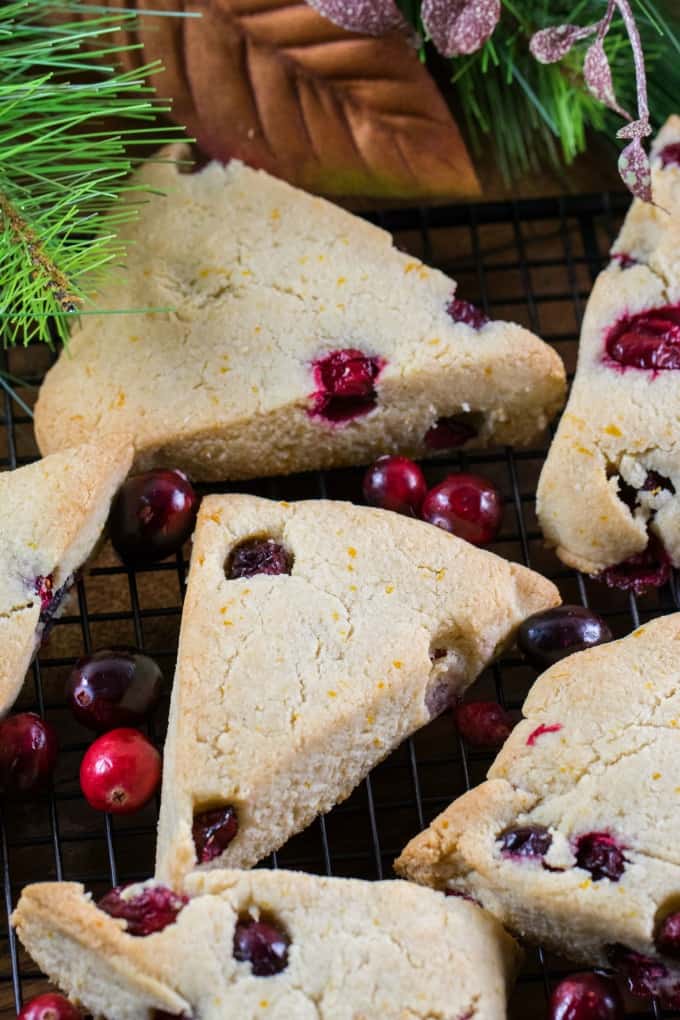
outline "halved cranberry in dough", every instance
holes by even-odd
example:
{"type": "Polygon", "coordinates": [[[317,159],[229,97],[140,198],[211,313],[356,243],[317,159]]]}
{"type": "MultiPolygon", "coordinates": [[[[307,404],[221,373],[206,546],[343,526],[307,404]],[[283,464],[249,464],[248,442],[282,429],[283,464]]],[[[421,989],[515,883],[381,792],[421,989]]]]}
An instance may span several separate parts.
{"type": "Polygon", "coordinates": [[[594,882],[606,879],[613,881],[618,881],[623,873],[627,862],[621,846],[608,832],[592,832],[579,836],[576,842],[575,853],[578,866],[590,872],[594,882]]]}
{"type": "Polygon", "coordinates": [[[659,158],[661,159],[662,165],[665,168],[669,166],[680,166],[680,142],[667,144],[659,153],[659,158]]]}
{"type": "Polygon", "coordinates": [[[503,856],[513,858],[542,860],[552,845],[552,837],[548,829],[541,825],[534,824],[517,827],[507,830],[499,838],[503,856]]]}
{"type": "Polygon", "coordinates": [[[238,833],[238,819],[236,811],[232,805],[226,806],[196,813],[193,820],[192,833],[197,856],[199,863],[208,863],[221,855],[238,833]]]}
{"type": "Polygon", "coordinates": [[[605,339],[605,349],[609,359],[622,367],[655,371],[674,370],[680,368],[680,305],[667,305],[630,315],[625,316],[612,326],[605,339]]]}
{"type": "Polygon", "coordinates": [[[490,321],[489,317],[480,309],[472,303],[461,299],[453,298],[448,305],[447,311],[454,322],[467,324],[475,329],[479,329],[490,321]]]}
{"type": "Polygon", "coordinates": [[[314,403],[311,414],[335,423],[344,423],[367,413],[378,404],[375,384],[385,364],[384,359],[366,354],[358,349],[349,348],[334,351],[312,363],[317,390],[313,395],[314,403]]]}
{"type": "Polygon", "coordinates": [[[189,901],[187,896],[177,893],[162,884],[143,888],[133,896],[125,895],[126,886],[118,886],[113,888],[99,900],[97,906],[112,917],[124,919],[127,923],[126,932],[134,936],[146,936],[161,931],[175,922],[179,914],[189,901]]]}
{"type": "Polygon", "coordinates": [[[654,536],[650,536],[647,547],[641,552],[620,563],[604,570],[597,577],[605,582],[609,587],[632,592],[636,595],[642,595],[650,588],[659,587],[669,580],[671,569],[670,560],[662,544],[654,536]]]}
{"type": "Polygon", "coordinates": [[[424,439],[425,446],[432,450],[444,450],[456,448],[461,446],[478,435],[478,430],[470,421],[468,416],[463,414],[438,418],[426,433],[424,439]]]}
{"type": "Polygon", "coordinates": [[[237,922],[234,934],[233,953],[238,961],[250,963],[252,973],[259,977],[273,976],[286,968],[288,963],[288,950],[291,940],[277,925],[263,921],[256,921],[251,918],[237,922]]]}

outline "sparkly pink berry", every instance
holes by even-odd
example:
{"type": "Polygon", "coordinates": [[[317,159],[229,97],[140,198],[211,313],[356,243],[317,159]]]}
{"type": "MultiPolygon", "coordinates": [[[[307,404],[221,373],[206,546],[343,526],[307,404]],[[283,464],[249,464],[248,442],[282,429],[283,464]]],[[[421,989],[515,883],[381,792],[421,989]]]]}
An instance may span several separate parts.
{"type": "Polygon", "coordinates": [[[503,744],[512,731],[513,723],[507,711],[499,703],[492,701],[472,702],[460,705],[455,710],[456,723],[461,734],[467,742],[473,746],[484,746],[497,747],[503,744]]]}
{"type": "Polygon", "coordinates": [[[406,457],[398,456],[382,456],[365,473],[363,481],[363,495],[368,504],[411,516],[417,516],[426,492],[426,482],[422,471],[416,463],[406,457]]]}
{"type": "Polygon", "coordinates": [[[142,887],[134,896],[124,894],[127,886],[118,886],[113,888],[99,900],[97,906],[112,917],[123,919],[127,922],[126,933],[135,936],[146,936],[161,931],[175,922],[180,912],[189,901],[187,896],[177,893],[163,885],[142,887]]]}

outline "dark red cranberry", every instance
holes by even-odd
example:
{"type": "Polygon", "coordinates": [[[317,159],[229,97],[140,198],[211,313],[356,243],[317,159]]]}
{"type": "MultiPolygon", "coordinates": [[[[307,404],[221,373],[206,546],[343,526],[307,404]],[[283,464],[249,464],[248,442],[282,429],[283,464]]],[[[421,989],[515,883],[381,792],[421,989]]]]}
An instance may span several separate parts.
{"type": "Polygon", "coordinates": [[[658,926],[655,936],[655,945],[658,951],[664,955],[671,957],[675,959],[680,959],[680,912],[669,913],[658,926]]]}
{"type": "Polygon", "coordinates": [[[552,837],[547,828],[541,825],[525,825],[508,830],[499,837],[502,855],[513,858],[542,859],[548,851],[552,843],[552,837]]]}
{"type": "Polygon", "coordinates": [[[658,154],[662,164],[662,167],[675,166],[680,166],[680,142],[671,143],[662,148],[658,154]]]}
{"type": "Polygon", "coordinates": [[[110,731],[97,738],[87,751],[82,761],[80,771],[80,782],[82,791],[89,804],[95,809],[116,814],[127,814],[137,811],[150,800],[159,786],[161,773],[161,756],[157,750],[141,732],[131,728],[118,728],[110,731]]]}
{"type": "Polygon", "coordinates": [[[66,685],[66,699],[76,719],[87,727],[99,732],[118,727],[140,724],[151,712],[159,700],[163,678],[160,668],[153,659],[133,649],[102,649],[78,661],[71,672],[66,685]]]}
{"type": "Polygon", "coordinates": [[[518,647],[532,666],[541,671],[563,658],[574,653],[612,640],[613,636],[611,630],[602,618],[586,608],[576,605],[563,605],[534,614],[526,619],[520,626],[517,637],[518,647]]]}
{"type": "Polygon", "coordinates": [[[224,807],[212,809],[194,814],[192,832],[198,863],[206,863],[215,859],[225,850],[235,837],[238,831],[238,818],[235,808],[229,805],[224,807]]]}
{"type": "Polygon", "coordinates": [[[611,360],[624,367],[655,371],[674,370],[680,368],[680,305],[667,305],[624,317],[612,326],[606,337],[605,344],[606,353],[611,360]]]}
{"type": "Polygon", "coordinates": [[[461,299],[454,298],[450,302],[447,309],[450,316],[454,322],[467,324],[475,329],[479,329],[488,323],[490,319],[485,313],[472,303],[461,299]]]}
{"type": "Polygon", "coordinates": [[[260,538],[246,540],[238,545],[232,552],[227,562],[225,572],[228,579],[247,578],[259,574],[273,575],[290,574],[292,568],[293,558],[283,546],[277,543],[272,539],[260,538]]]}
{"type": "Polygon", "coordinates": [[[630,268],[638,264],[638,260],[629,254],[625,253],[613,253],[611,256],[611,261],[617,263],[623,271],[624,270],[630,268]]]}
{"type": "Polygon", "coordinates": [[[129,478],[122,486],[113,500],[109,522],[109,527],[112,543],[124,563],[133,566],[145,565],[162,559],[179,551],[194,529],[198,505],[198,497],[185,474],[178,470],[155,469],[129,478]]]}
{"type": "Polygon", "coordinates": [[[578,866],[590,872],[594,882],[606,879],[613,881],[618,881],[623,873],[627,862],[622,849],[615,839],[609,834],[605,832],[592,832],[580,836],[576,841],[575,854],[578,866]]]}
{"type": "Polygon", "coordinates": [[[288,950],[290,941],[286,934],[274,925],[266,922],[249,919],[237,922],[234,933],[233,952],[236,960],[250,963],[252,972],[256,976],[261,977],[272,976],[284,970],[288,964],[288,950]]]}
{"type": "Polygon", "coordinates": [[[513,723],[508,712],[499,704],[493,701],[473,702],[460,705],[455,709],[455,717],[459,731],[466,741],[473,746],[499,746],[505,741],[512,731],[513,723]]]}
{"type": "Polygon", "coordinates": [[[334,351],[313,363],[314,380],[317,388],[313,396],[314,403],[310,413],[336,423],[342,423],[367,413],[378,404],[375,384],[385,364],[382,358],[368,355],[357,349],[350,348],[334,351]]]}
{"type": "Polygon", "coordinates": [[[655,536],[650,536],[646,549],[617,565],[607,568],[596,577],[604,581],[608,587],[631,592],[637,596],[642,595],[649,589],[662,586],[669,581],[671,570],[670,560],[663,546],[655,536]]]}
{"type": "Polygon", "coordinates": [[[568,976],[557,985],[551,997],[549,1009],[549,1020],[624,1020],[624,1009],[621,997],[615,984],[610,978],[594,973],[582,973],[568,976]]]}
{"type": "Polygon", "coordinates": [[[449,475],[444,481],[430,490],[425,497],[422,507],[423,519],[474,544],[482,544],[491,541],[497,533],[502,515],[502,503],[500,495],[494,485],[483,477],[473,474],[460,473],[449,475]]]}
{"type": "Polygon", "coordinates": [[[410,516],[417,516],[426,492],[426,484],[422,469],[413,461],[403,456],[382,456],[365,473],[363,481],[363,493],[366,503],[410,516]]]}
{"type": "Polygon", "coordinates": [[[439,418],[425,434],[424,443],[430,450],[446,450],[456,448],[461,446],[478,435],[478,430],[471,422],[468,416],[462,414],[439,418]]]}
{"type": "Polygon", "coordinates": [[[52,573],[44,576],[40,575],[35,578],[35,592],[40,597],[41,607],[41,612],[46,612],[49,608],[54,597],[53,578],[52,573]]]}
{"type": "Polygon", "coordinates": [[[39,792],[46,786],[53,772],[57,757],[58,743],[55,729],[47,722],[34,713],[26,712],[0,719],[0,797],[23,798],[39,792]]]}
{"type": "Polygon", "coordinates": [[[177,893],[163,885],[145,886],[133,896],[125,896],[126,886],[118,886],[113,888],[99,900],[97,906],[112,917],[124,919],[127,923],[126,932],[134,936],[147,936],[164,929],[175,922],[180,912],[189,901],[189,897],[177,893]]]}
{"type": "Polygon", "coordinates": [[[634,995],[642,997],[656,996],[660,994],[662,984],[668,976],[668,970],[664,964],[659,961],[636,952],[620,944],[607,947],[606,952],[612,967],[625,978],[629,991],[634,995]]]}
{"type": "Polygon", "coordinates": [[[16,1020],[82,1020],[82,1014],[69,1000],[60,994],[52,993],[46,993],[33,999],[26,1003],[18,1015],[16,1020]]]}

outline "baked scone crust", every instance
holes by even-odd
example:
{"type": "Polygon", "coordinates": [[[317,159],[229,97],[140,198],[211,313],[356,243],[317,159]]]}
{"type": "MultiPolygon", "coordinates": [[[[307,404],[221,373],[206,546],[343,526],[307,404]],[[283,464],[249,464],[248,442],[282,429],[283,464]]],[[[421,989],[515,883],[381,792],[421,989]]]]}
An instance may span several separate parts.
{"type": "Polygon", "coordinates": [[[188,156],[188,150],[174,146],[140,169],[140,180],[168,197],[150,196],[136,221],[123,227],[129,245],[126,270],[110,276],[97,293],[97,308],[150,310],[145,314],[85,316],[74,330],[68,349],[46,376],[36,408],[35,430],[43,454],[77,443],[93,432],[125,431],[134,438],[137,468],[163,465],[182,468],[198,480],[238,479],[366,462],[389,450],[427,456],[423,437],[439,416],[472,415],[480,434],[470,444],[530,444],[563,404],[565,383],[562,361],[552,349],[519,325],[494,321],[478,329],[453,321],[446,310],[457,285],[443,274],[394,248],[391,235],[335,206],[233,160],[227,167],[212,163],[196,174],[180,173],[171,160],[188,156]],[[313,365],[332,351],[356,349],[384,361],[376,382],[377,408],[344,424],[329,423],[313,412],[318,386],[313,365]]]}
{"type": "Polygon", "coordinates": [[[570,396],[542,471],[537,492],[537,514],[545,537],[566,564],[588,573],[597,573],[642,551],[648,543],[647,526],[661,540],[673,564],[680,567],[680,441],[678,431],[680,408],[680,372],[672,370],[654,372],[609,364],[604,357],[606,333],[624,314],[680,302],[680,166],[662,166],[658,154],[664,146],[680,141],[680,116],[671,117],[657,136],[651,153],[655,206],[635,199],[612,250],[612,262],[597,278],[586,309],[580,341],[577,369],[570,396]],[[651,470],[671,480],[677,495],[646,493],[635,515],[621,498],[620,479],[638,490],[651,470]],[[628,266],[622,256],[636,261],[628,266]]]}
{"type": "Polygon", "coordinates": [[[325,811],[346,798],[373,766],[473,682],[484,666],[508,644],[524,617],[560,602],[556,587],[536,573],[474,547],[433,526],[386,511],[329,501],[280,503],[245,495],[207,496],[199,512],[183,616],[164,761],[156,876],[176,887],[196,864],[192,832],[193,813],[227,803],[237,808],[240,833],[212,866],[251,866],[325,811]],[[224,567],[234,547],[254,536],[267,536],[284,545],[294,559],[291,574],[226,580],[224,567]]]}
{"type": "Polygon", "coordinates": [[[237,1017],[241,1020],[366,1020],[370,1017],[401,1020],[505,1020],[507,995],[519,963],[519,948],[494,919],[472,904],[397,881],[369,882],[260,869],[252,872],[223,871],[192,875],[188,887],[191,899],[172,926],[148,937],[132,937],[123,930],[125,924],[98,910],[78,883],[45,883],[25,888],[13,917],[21,941],[42,969],[89,1012],[122,1020],[147,1020],[151,1009],[215,1020],[237,1017]],[[291,937],[288,965],[280,974],[263,978],[252,976],[249,964],[236,962],[232,954],[236,919],[258,915],[259,910],[273,917],[291,937]]]}
{"type": "MultiPolygon", "coordinates": [[[[524,718],[513,731],[490,770],[487,781],[455,801],[406,847],[394,866],[400,875],[439,889],[454,889],[473,896],[511,929],[576,961],[593,966],[611,966],[616,945],[658,960],[653,938],[659,917],[677,907],[680,871],[677,835],[680,739],[680,613],[647,622],[624,639],[575,654],[553,666],[536,681],[523,707],[524,718]],[[606,832],[622,850],[626,863],[618,880],[595,876],[575,859],[579,836],[606,832]],[[553,840],[543,862],[505,855],[497,839],[510,828],[534,825],[548,828],[553,840]]],[[[664,958],[672,983],[680,981],[677,963],[664,958]]]]}
{"type": "Polygon", "coordinates": [[[81,566],[93,550],[105,525],[111,500],[131,466],[133,451],[129,442],[119,436],[109,436],[102,440],[49,456],[37,462],[0,475],[0,641],[2,648],[0,659],[0,716],[10,708],[16,698],[40,638],[41,600],[35,589],[36,578],[52,577],[52,591],[58,592],[81,566]]]}

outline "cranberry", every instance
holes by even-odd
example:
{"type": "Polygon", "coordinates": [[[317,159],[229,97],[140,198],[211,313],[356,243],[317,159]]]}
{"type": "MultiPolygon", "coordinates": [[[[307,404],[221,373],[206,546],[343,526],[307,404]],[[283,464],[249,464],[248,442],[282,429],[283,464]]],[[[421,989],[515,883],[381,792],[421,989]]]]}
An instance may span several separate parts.
{"type": "Polygon", "coordinates": [[[117,727],[139,724],[148,716],[159,700],[162,682],[162,671],[153,659],[133,649],[102,649],[89,656],[78,661],[71,672],[66,685],[66,699],[76,719],[85,726],[97,731],[103,731],[117,727]]]}
{"type": "Polygon", "coordinates": [[[39,595],[41,604],[41,613],[46,612],[49,608],[52,602],[54,596],[53,581],[53,574],[44,575],[40,575],[35,578],[35,592],[39,595]]]}
{"type": "Polygon", "coordinates": [[[236,960],[250,963],[252,972],[255,976],[261,977],[272,976],[284,970],[288,964],[288,948],[291,941],[279,928],[267,922],[249,919],[237,922],[234,933],[233,952],[236,960]]]}
{"type": "Polygon", "coordinates": [[[87,751],[82,761],[80,771],[80,782],[83,793],[89,804],[95,809],[116,814],[128,814],[136,811],[148,802],[158,788],[161,774],[161,758],[159,752],[137,729],[119,727],[97,738],[87,751]]]}
{"type": "Polygon", "coordinates": [[[500,836],[501,851],[504,856],[515,858],[543,858],[548,851],[552,843],[552,837],[548,829],[540,825],[527,825],[508,830],[500,836]]]}
{"type": "Polygon", "coordinates": [[[638,264],[638,260],[634,257],[627,253],[612,253],[611,257],[611,261],[617,263],[622,270],[630,268],[638,264]]]}
{"type": "Polygon", "coordinates": [[[674,370],[680,368],[680,305],[666,305],[624,317],[612,326],[605,339],[605,347],[608,357],[621,366],[655,371],[674,370]]]}
{"type": "Polygon", "coordinates": [[[52,993],[46,993],[29,1001],[18,1014],[17,1020],[82,1020],[82,1014],[69,1000],[60,994],[52,993]]]}
{"type": "Polygon", "coordinates": [[[560,982],[554,990],[550,1001],[549,1014],[550,1020],[624,1020],[624,1010],[621,997],[615,984],[611,979],[596,973],[573,974],[560,982]]]}
{"type": "Polygon", "coordinates": [[[134,896],[125,895],[126,886],[115,887],[99,900],[97,906],[112,917],[125,919],[126,923],[126,933],[135,936],[146,936],[161,931],[175,922],[180,912],[189,901],[188,896],[176,893],[164,885],[156,885],[141,888],[134,896]]]}
{"type": "Polygon", "coordinates": [[[497,702],[490,701],[486,702],[472,702],[458,706],[455,711],[456,723],[461,734],[468,743],[474,746],[499,746],[506,740],[513,728],[513,723],[507,711],[497,702]]]}
{"type": "Polygon", "coordinates": [[[478,430],[464,414],[439,418],[430,428],[425,435],[424,440],[425,446],[432,450],[446,450],[459,447],[478,435],[478,430]]]}
{"type": "Polygon", "coordinates": [[[238,829],[238,819],[236,810],[230,805],[224,807],[212,809],[195,814],[193,819],[192,834],[199,863],[207,863],[220,856],[236,836],[238,829]]]}
{"type": "Polygon", "coordinates": [[[58,744],[56,732],[51,725],[34,713],[26,712],[7,717],[0,721],[0,796],[13,798],[26,797],[40,791],[47,785],[56,764],[58,744]]]}
{"type": "Polygon", "coordinates": [[[455,298],[453,298],[448,305],[447,311],[454,322],[467,324],[475,329],[479,329],[490,321],[489,317],[475,305],[467,301],[455,298]]]}
{"type": "Polygon", "coordinates": [[[658,951],[665,955],[676,959],[680,959],[680,912],[675,912],[666,916],[658,927],[655,936],[655,945],[658,951]]]}
{"type": "Polygon", "coordinates": [[[156,469],[127,479],[113,500],[109,522],[112,544],[123,561],[128,565],[135,566],[152,563],[179,551],[194,529],[198,504],[198,498],[186,475],[182,471],[156,469]]]}
{"type": "Polygon", "coordinates": [[[491,541],[497,533],[502,515],[502,503],[500,495],[494,485],[480,476],[464,473],[450,475],[427,493],[422,506],[423,519],[474,544],[481,544],[491,541]]]}
{"type": "Polygon", "coordinates": [[[398,456],[382,456],[365,473],[363,481],[363,494],[366,501],[372,505],[411,516],[417,516],[426,492],[426,482],[422,471],[416,463],[406,457],[398,456]]]}
{"type": "Polygon", "coordinates": [[[526,740],[526,746],[534,746],[539,738],[542,736],[560,731],[563,727],[559,722],[554,724],[541,724],[533,730],[526,740]]]}
{"type": "Polygon", "coordinates": [[[562,605],[551,609],[534,614],[523,621],[518,631],[517,642],[519,648],[531,665],[541,671],[563,658],[574,653],[596,645],[611,641],[613,637],[611,630],[602,618],[586,608],[576,605],[562,605]]]}
{"type": "Polygon", "coordinates": [[[275,575],[291,573],[293,558],[283,546],[270,539],[261,538],[248,540],[238,545],[232,552],[228,560],[225,570],[227,579],[247,578],[259,574],[275,575]]]}
{"type": "Polygon", "coordinates": [[[605,569],[596,577],[605,582],[608,587],[632,592],[638,596],[644,594],[648,589],[661,586],[669,580],[671,569],[670,560],[662,544],[654,536],[650,536],[647,547],[643,551],[616,565],[605,569]]]}
{"type": "Polygon", "coordinates": [[[385,364],[382,358],[369,356],[357,349],[349,348],[334,351],[313,363],[314,378],[317,388],[313,396],[314,401],[311,414],[322,417],[331,422],[342,423],[367,413],[378,404],[375,384],[385,364]]]}
{"type": "Polygon", "coordinates": [[[680,142],[671,143],[662,148],[658,155],[664,168],[670,166],[680,166],[680,142]]]}
{"type": "Polygon", "coordinates": [[[575,853],[578,866],[590,872],[594,881],[599,881],[606,878],[612,881],[618,881],[624,872],[627,861],[621,848],[613,837],[605,832],[591,832],[578,837],[576,842],[575,853]]]}
{"type": "Polygon", "coordinates": [[[668,976],[668,970],[663,963],[629,949],[622,945],[619,944],[607,947],[607,954],[614,969],[625,977],[630,992],[635,996],[646,997],[660,994],[660,985],[668,976]]]}

